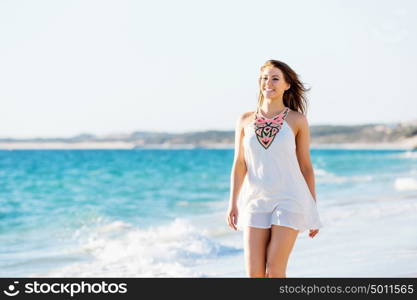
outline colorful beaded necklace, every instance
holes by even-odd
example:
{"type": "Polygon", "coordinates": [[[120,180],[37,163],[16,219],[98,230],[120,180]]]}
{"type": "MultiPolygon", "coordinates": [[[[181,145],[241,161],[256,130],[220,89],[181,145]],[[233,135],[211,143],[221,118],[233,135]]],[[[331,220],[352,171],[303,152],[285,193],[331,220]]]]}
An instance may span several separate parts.
{"type": "Polygon", "coordinates": [[[281,130],[284,121],[287,116],[290,109],[286,106],[285,109],[281,112],[272,118],[268,118],[262,115],[259,108],[258,109],[255,116],[255,120],[254,124],[255,129],[255,133],[260,144],[266,149],[268,149],[277,134],[281,130]]]}

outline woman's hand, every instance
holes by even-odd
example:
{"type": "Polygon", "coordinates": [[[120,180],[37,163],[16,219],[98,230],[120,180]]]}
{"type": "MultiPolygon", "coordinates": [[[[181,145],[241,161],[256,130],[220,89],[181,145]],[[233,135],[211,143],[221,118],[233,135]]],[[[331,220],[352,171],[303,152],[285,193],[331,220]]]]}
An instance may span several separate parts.
{"type": "Polygon", "coordinates": [[[309,237],[313,238],[319,231],[319,229],[310,229],[309,232],[309,237]]]}
{"type": "Polygon", "coordinates": [[[227,218],[227,220],[228,226],[235,230],[237,230],[238,212],[238,208],[235,206],[229,206],[229,207],[226,218],[227,218]]]}

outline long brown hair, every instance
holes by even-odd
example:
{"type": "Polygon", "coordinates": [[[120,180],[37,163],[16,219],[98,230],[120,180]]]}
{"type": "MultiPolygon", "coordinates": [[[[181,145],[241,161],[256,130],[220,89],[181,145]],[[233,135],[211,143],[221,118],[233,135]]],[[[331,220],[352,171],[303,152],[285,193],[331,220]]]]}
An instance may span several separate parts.
{"type": "MultiPolygon", "coordinates": [[[[290,88],[284,92],[283,99],[283,104],[291,109],[299,112],[306,115],[307,109],[307,101],[305,93],[312,88],[306,88],[300,80],[297,73],[285,63],[281,61],[275,60],[268,60],[261,66],[260,70],[261,72],[267,67],[275,67],[281,70],[284,76],[285,81],[290,84],[290,88]]],[[[257,108],[256,113],[260,109],[264,98],[261,89],[259,89],[257,108]]],[[[260,87],[261,76],[259,77],[258,82],[260,87]]]]}

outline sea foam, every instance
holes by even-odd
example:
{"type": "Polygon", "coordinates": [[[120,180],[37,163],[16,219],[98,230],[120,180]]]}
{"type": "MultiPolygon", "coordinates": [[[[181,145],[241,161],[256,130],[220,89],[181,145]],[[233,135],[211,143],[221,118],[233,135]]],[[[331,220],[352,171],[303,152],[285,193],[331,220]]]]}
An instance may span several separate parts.
{"type": "Polygon", "coordinates": [[[409,177],[404,177],[400,178],[396,178],[394,185],[395,189],[400,191],[411,190],[417,190],[417,181],[415,178],[409,177]]]}
{"type": "Polygon", "coordinates": [[[236,249],[219,244],[204,233],[200,231],[185,219],[178,218],[169,224],[145,229],[137,228],[121,221],[117,221],[92,228],[83,228],[74,233],[80,243],[77,251],[84,255],[88,254],[90,258],[87,262],[78,263],[50,271],[45,274],[36,274],[44,276],[71,277],[169,277],[206,277],[203,272],[198,271],[198,265],[206,263],[221,256],[234,253],[236,249]]]}

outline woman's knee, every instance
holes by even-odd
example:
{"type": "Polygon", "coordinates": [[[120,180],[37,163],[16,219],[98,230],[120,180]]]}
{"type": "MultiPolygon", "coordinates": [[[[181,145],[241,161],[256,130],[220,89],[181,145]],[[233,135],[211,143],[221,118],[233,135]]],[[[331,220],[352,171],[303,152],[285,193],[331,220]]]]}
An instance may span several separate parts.
{"type": "Polygon", "coordinates": [[[281,264],[275,264],[267,262],[266,271],[266,277],[271,278],[286,278],[286,266],[285,266],[281,264]]]}
{"type": "Polygon", "coordinates": [[[246,271],[247,276],[251,278],[264,278],[266,277],[265,270],[265,264],[264,262],[263,266],[258,264],[256,265],[248,265],[246,271]]]}
{"type": "Polygon", "coordinates": [[[286,278],[286,273],[284,272],[267,272],[267,278],[286,278]]]}
{"type": "Polygon", "coordinates": [[[253,278],[263,278],[267,277],[265,272],[257,271],[258,272],[253,271],[249,271],[247,275],[248,277],[253,278]]]}

